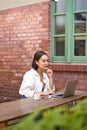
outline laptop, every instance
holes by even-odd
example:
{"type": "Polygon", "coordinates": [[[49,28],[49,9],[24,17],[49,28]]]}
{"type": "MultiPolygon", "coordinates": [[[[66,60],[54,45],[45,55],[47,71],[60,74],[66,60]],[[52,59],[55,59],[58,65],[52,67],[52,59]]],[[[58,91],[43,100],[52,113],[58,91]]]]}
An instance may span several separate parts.
{"type": "Polygon", "coordinates": [[[54,97],[64,98],[74,96],[74,95],[78,81],[79,80],[68,80],[66,83],[64,92],[57,93],[51,96],[53,97],[56,98],[54,97]]]}

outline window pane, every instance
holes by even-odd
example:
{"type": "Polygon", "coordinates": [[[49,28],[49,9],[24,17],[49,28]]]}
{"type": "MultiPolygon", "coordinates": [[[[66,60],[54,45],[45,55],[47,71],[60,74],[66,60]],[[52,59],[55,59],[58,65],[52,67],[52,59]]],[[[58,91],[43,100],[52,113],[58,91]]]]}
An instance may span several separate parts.
{"type": "Polygon", "coordinates": [[[65,54],[65,38],[55,38],[55,55],[58,56],[64,56],[65,54]]]}
{"type": "Polygon", "coordinates": [[[81,36],[80,37],[76,37],[74,43],[74,55],[77,56],[85,56],[85,37],[81,36]]]}
{"type": "Polygon", "coordinates": [[[85,33],[86,31],[86,14],[84,13],[78,13],[76,14],[75,15],[75,33],[85,33]]]}
{"type": "Polygon", "coordinates": [[[61,13],[65,12],[66,8],[65,9],[66,5],[66,0],[58,0],[60,1],[56,2],[56,8],[55,6],[56,11],[55,9],[56,13],[61,13]]]}
{"type": "Polygon", "coordinates": [[[65,16],[56,16],[55,23],[55,33],[56,35],[61,34],[65,34],[65,16]]]}
{"type": "Polygon", "coordinates": [[[76,6],[75,10],[77,11],[82,10],[86,10],[87,3],[86,2],[87,0],[76,0],[76,6]]]}

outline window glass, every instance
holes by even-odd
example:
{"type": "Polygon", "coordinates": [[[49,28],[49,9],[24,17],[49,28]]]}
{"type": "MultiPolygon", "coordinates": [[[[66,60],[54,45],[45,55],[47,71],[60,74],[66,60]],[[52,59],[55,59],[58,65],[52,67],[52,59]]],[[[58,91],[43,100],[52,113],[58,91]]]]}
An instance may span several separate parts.
{"type": "Polygon", "coordinates": [[[61,34],[65,34],[65,16],[56,16],[55,23],[55,33],[56,35],[61,34]]]}
{"type": "Polygon", "coordinates": [[[65,12],[66,8],[66,0],[58,0],[60,1],[56,2],[55,11],[57,13],[61,13],[65,12]]]}
{"type": "Polygon", "coordinates": [[[86,14],[84,13],[78,13],[76,14],[75,15],[75,33],[85,33],[86,31],[86,14]]]}
{"type": "Polygon", "coordinates": [[[75,37],[74,44],[74,56],[85,56],[85,37],[81,36],[79,37],[75,37]]]}
{"type": "Polygon", "coordinates": [[[74,5],[76,5],[75,9],[76,11],[81,10],[86,10],[87,2],[86,4],[87,0],[76,0],[76,4],[74,5]]]}
{"type": "Polygon", "coordinates": [[[65,54],[65,38],[61,37],[62,38],[55,38],[55,52],[56,54],[54,55],[59,56],[64,56],[65,54]]]}

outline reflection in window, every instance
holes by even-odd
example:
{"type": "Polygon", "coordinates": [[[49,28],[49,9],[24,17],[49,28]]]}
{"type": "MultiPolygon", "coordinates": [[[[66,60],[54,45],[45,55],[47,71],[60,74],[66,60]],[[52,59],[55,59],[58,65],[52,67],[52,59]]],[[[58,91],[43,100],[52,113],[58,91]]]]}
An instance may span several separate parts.
{"type": "Polygon", "coordinates": [[[78,13],[76,14],[75,15],[75,33],[85,33],[86,31],[86,14],[84,13],[78,13]]]}
{"type": "Polygon", "coordinates": [[[64,56],[65,54],[65,38],[56,38],[55,41],[55,50],[56,56],[64,56]]]}
{"type": "Polygon", "coordinates": [[[55,26],[55,33],[56,35],[61,34],[65,34],[65,16],[56,16],[55,23],[56,21],[55,26]]]}
{"type": "Polygon", "coordinates": [[[85,40],[75,40],[74,44],[75,42],[74,49],[74,55],[77,56],[85,56],[85,40]]]}
{"type": "Polygon", "coordinates": [[[55,9],[56,13],[61,13],[65,12],[66,8],[65,10],[66,4],[66,0],[58,0],[60,1],[56,2],[56,8],[55,6],[56,11],[55,9]]]}
{"type": "Polygon", "coordinates": [[[87,2],[86,4],[87,0],[76,0],[76,6],[75,10],[77,11],[82,10],[86,10],[87,2]]]}

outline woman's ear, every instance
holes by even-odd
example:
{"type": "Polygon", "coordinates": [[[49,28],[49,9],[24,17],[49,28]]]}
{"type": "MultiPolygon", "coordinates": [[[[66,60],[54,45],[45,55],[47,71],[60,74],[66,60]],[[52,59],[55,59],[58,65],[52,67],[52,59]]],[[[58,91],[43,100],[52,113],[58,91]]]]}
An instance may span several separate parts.
{"type": "Polygon", "coordinates": [[[35,61],[36,65],[38,65],[38,61],[35,61]]]}

